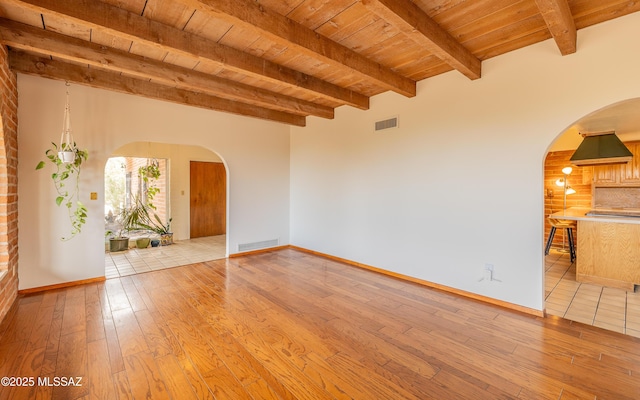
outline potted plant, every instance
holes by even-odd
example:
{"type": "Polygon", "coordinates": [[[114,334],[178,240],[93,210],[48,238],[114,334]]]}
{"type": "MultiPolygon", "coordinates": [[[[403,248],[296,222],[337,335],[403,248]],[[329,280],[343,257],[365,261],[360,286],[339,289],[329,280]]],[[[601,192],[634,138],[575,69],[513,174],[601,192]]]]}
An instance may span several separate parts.
{"type": "MultiPolygon", "coordinates": [[[[139,196],[135,196],[132,205],[124,211],[122,220],[123,228],[130,232],[133,231],[142,231],[143,235],[147,233],[148,229],[146,226],[146,219],[149,212],[148,210],[149,204],[144,202],[139,196]]],[[[147,235],[135,239],[136,247],[140,249],[148,247],[151,239],[147,235]]]]}
{"type": "MultiPolygon", "coordinates": [[[[55,201],[58,206],[63,205],[68,210],[68,214],[71,225],[71,235],[68,237],[63,237],[62,240],[69,240],[82,231],[82,227],[86,221],[87,215],[87,208],[78,200],[79,194],[79,181],[82,163],[88,159],[88,151],[78,149],[75,142],[71,145],[65,143],[59,147],[53,142],[52,147],[46,150],[45,155],[47,159],[56,167],[56,170],[51,176],[58,194],[55,201]]],[[[36,165],[36,170],[44,169],[47,161],[41,161],[36,165]]]]}
{"type": "Polygon", "coordinates": [[[155,196],[161,190],[154,184],[161,174],[159,164],[156,159],[148,159],[146,165],[138,168],[138,174],[140,178],[145,184],[144,200],[139,196],[135,197],[134,204],[130,210],[130,217],[127,222],[130,229],[144,229],[160,235],[160,245],[169,245],[173,243],[173,233],[170,231],[171,217],[164,223],[155,211],[156,209],[152,202],[155,196]]]}
{"type": "Polygon", "coordinates": [[[156,226],[157,228],[155,232],[160,234],[160,240],[162,246],[169,245],[173,244],[173,234],[170,230],[170,225],[173,218],[169,218],[167,222],[164,225],[156,214],[153,214],[157,222],[156,226]]]}
{"type": "MultiPolygon", "coordinates": [[[[109,251],[112,252],[116,252],[121,251],[128,250],[129,246],[129,237],[125,236],[117,235],[114,236],[109,238],[109,251]]],[[[109,231],[107,231],[107,234],[109,234],[109,231]]]]}
{"type": "Polygon", "coordinates": [[[140,196],[136,196],[134,199],[133,204],[127,211],[123,223],[127,230],[139,230],[137,229],[147,230],[155,233],[160,236],[161,245],[168,245],[173,243],[173,234],[170,230],[171,218],[165,223],[160,218],[153,210],[153,206],[149,203],[142,200],[140,196]]]}
{"type": "Polygon", "coordinates": [[[139,249],[143,249],[148,247],[150,243],[151,239],[148,237],[142,237],[136,239],[136,247],[139,249]]]}
{"type": "Polygon", "coordinates": [[[115,218],[111,218],[111,225],[112,229],[107,230],[105,234],[109,239],[109,251],[114,252],[128,250],[130,238],[126,233],[131,230],[127,222],[130,218],[131,208],[123,208],[118,211],[115,218]]]}
{"type": "Polygon", "coordinates": [[[161,174],[158,161],[156,159],[150,160],[148,159],[146,165],[138,168],[138,174],[139,178],[144,182],[145,190],[145,194],[147,205],[151,208],[155,210],[156,208],[152,202],[156,194],[160,193],[160,188],[156,187],[156,182],[161,174]]]}
{"type": "Polygon", "coordinates": [[[128,250],[129,244],[129,236],[123,236],[124,228],[120,228],[116,233],[110,230],[107,231],[106,234],[109,238],[109,251],[114,252],[128,250]]]}
{"type": "Polygon", "coordinates": [[[74,161],[75,157],[75,152],[70,150],[65,150],[67,151],[60,151],[58,152],[58,156],[63,163],[71,163],[74,161]]]}

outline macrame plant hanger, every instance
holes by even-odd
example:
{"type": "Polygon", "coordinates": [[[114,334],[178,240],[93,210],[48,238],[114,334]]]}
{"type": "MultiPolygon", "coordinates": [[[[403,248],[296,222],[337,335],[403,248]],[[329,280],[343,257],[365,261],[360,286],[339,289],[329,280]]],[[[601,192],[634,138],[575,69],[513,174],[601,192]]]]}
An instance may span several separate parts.
{"type": "Polygon", "coordinates": [[[58,155],[60,159],[63,163],[74,163],[76,156],[76,146],[72,134],[70,116],[69,88],[70,86],[69,82],[66,82],[66,101],[63,122],[63,127],[61,135],[60,144],[58,155]]]}

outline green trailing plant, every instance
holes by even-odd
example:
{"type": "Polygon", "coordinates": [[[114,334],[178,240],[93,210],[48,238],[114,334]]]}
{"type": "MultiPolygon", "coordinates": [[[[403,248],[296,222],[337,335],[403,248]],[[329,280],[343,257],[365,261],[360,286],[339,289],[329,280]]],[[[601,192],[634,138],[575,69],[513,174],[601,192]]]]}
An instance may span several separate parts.
{"type": "Polygon", "coordinates": [[[155,183],[161,174],[158,161],[154,159],[147,161],[147,165],[138,168],[138,174],[145,184],[145,190],[144,194],[135,196],[132,206],[127,209],[123,219],[123,224],[127,230],[136,230],[141,229],[151,231],[160,235],[170,233],[170,226],[172,219],[170,218],[164,223],[155,211],[156,209],[152,202],[155,196],[160,190],[155,183]]]}
{"type": "MultiPolygon", "coordinates": [[[[71,236],[61,239],[66,241],[76,236],[81,230],[86,221],[87,215],[87,208],[78,200],[79,194],[79,181],[82,163],[88,159],[88,151],[77,149],[75,143],[71,146],[65,143],[59,147],[53,142],[52,147],[46,150],[45,155],[48,160],[55,166],[56,170],[51,176],[55,186],[57,194],[55,201],[58,206],[63,206],[67,209],[71,226],[71,236]],[[67,163],[63,163],[59,156],[59,152],[72,152],[75,154],[73,162],[67,163]]],[[[36,170],[44,169],[47,160],[38,162],[36,170]]]]}
{"type": "Polygon", "coordinates": [[[171,218],[166,222],[162,221],[155,211],[156,207],[152,203],[153,198],[161,190],[154,184],[161,174],[157,160],[152,160],[145,166],[137,168],[139,177],[145,184],[145,188],[143,193],[138,193],[132,198],[131,205],[120,210],[117,214],[117,220],[119,228],[117,232],[107,231],[107,236],[117,239],[120,238],[125,238],[124,232],[136,231],[141,230],[153,232],[159,235],[170,233],[171,218]]]}
{"type": "Polygon", "coordinates": [[[148,206],[155,210],[156,208],[152,202],[156,194],[160,192],[160,190],[155,184],[156,180],[160,177],[160,172],[159,165],[157,160],[153,160],[145,166],[139,167],[138,174],[145,184],[146,189],[145,193],[148,206]]]}

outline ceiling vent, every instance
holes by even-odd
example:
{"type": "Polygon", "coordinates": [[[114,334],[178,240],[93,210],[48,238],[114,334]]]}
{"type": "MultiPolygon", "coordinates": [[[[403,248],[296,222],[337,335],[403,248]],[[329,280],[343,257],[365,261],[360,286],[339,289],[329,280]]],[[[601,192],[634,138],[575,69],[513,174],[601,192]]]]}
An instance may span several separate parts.
{"type": "Polygon", "coordinates": [[[616,164],[627,163],[632,159],[633,155],[617,136],[613,130],[608,132],[588,133],[582,133],[583,141],[570,159],[571,163],[577,166],[582,166],[608,164],[616,164]]]}
{"type": "Polygon", "coordinates": [[[390,129],[395,129],[399,127],[399,121],[397,116],[388,119],[375,122],[375,132],[377,132],[390,129]]]}

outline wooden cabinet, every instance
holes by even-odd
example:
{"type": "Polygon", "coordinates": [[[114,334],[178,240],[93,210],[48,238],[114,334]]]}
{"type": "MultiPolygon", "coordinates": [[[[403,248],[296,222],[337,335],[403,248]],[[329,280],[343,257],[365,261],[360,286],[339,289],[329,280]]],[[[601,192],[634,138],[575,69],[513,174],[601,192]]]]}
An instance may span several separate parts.
{"type": "Polygon", "coordinates": [[[610,287],[618,288],[629,291],[633,291],[635,285],[640,284],[640,224],[626,223],[601,222],[584,220],[580,220],[577,227],[578,233],[578,257],[576,267],[576,280],[580,282],[593,283],[610,287]]]}
{"type": "Polygon", "coordinates": [[[593,175],[592,182],[595,187],[620,186],[640,186],[640,142],[626,142],[625,145],[632,152],[633,156],[632,160],[625,164],[605,165],[599,165],[593,166],[593,175]]]}
{"type": "Polygon", "coordinates": [[[593,179],[593,183],[596,185],[601,185],[618,184],[620,175],[620,165],[600,165],[598,166],[594,166],[593,179]]]}
{"type": "Polygon", "coordinates": [[[626,164],[622,164],[620,167],[620,184],[625,185],[633,184],[634,185],[640,185],[640,142],[632,142],[626,144],[627,147],[634,155],[631,161],[626,164]]]}

